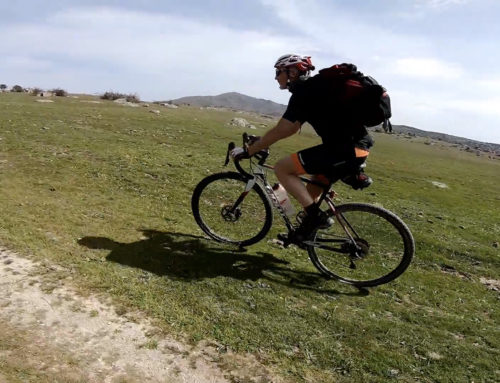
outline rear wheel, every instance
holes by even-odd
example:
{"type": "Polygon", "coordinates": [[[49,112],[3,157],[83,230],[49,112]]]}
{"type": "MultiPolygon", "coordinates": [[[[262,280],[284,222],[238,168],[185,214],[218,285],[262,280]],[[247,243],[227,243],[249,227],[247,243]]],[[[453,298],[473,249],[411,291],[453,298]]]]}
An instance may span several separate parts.
{"type": "Polygon", "coordinates": [[[335,223],[327,229],[315,231],[314,238],[309,244],[308,251],[311,260],[318,270],[325,276],[360,287],[368,287],[383,284],[393,280],[403,273],[409,265],[414,254],[414,241],[411,233],[405,223],[393,213],[383,208],[371,205],[354,203],[336,206],[335,223]]]}
{"type": "Polygon", "coordinates": [[[210,237],[220,242],[230,243],[242,246],[253,244],[263,239],[272,226],[272,207],[265,193],[256,182],[246,195],[247,179],[240,174],[233,172],[215,174],[207,177],[198,184],[193,193],[191,205],[194,217],[201,229],[210,237]]]}

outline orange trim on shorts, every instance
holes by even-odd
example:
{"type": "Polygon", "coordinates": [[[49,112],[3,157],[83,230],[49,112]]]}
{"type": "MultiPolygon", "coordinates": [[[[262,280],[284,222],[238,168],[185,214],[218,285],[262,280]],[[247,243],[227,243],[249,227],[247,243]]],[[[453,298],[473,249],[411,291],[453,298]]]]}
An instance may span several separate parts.
{"type": "Polygon", "coordinates": [[[290,155],[290,156],[295,166],[295,169],[299,175],[307,173],[303,167],[298,157],[298,153],[294,153],[290,155]]]}
{"type": "Polygon", "coordinates": [[[367,157],[369,154],[369,152],[370,151],[355,147],[355,154],[356,158],[363,157],[367,157]]]}

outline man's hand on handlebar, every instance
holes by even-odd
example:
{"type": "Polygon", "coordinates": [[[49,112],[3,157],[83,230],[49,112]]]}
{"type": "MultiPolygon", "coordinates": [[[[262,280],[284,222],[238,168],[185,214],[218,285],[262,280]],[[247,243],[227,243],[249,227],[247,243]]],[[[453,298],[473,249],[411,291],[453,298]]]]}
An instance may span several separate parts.
{"type": "Polygon", "coordinates": [[[238,161],[242,159],[249,158],[250,156],[247,149],[246,144],[245,147],[235,147],[235,148],[231,150],[230,154],[233,159],[233,160],[238,161]]]}
{"type": "Polygon", "coordinates": [[[256,153],[255,148],[252,148],[253,145],[260,140],[260,136],[249,135],[245,132],[243,135],[243,143],[242,147],[235,147],[234,143],[229,143],[228,151],[226,157],[226,166],[229,160],[229,156],[236,162],[237,162],[243,159],[247,159],[254,156],[260,161],[264,162],[269,154],[269,150],[265,149],[259,150],[256,153]]]}

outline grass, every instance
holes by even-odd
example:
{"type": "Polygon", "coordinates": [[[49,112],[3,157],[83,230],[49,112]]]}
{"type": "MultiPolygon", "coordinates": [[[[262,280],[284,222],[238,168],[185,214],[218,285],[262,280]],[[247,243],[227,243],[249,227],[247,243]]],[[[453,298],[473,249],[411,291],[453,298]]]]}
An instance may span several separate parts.
{"type": "MultiPolygon", "coordinates": [[[[131,108],[104,101],[99,104],[86,102],[97,98],[57,98],[54,103],[39,103],[27,94],[0,93],[0,241],[7,247],[65,267],[84,290],[110,293],[118,306],[139,309],[158,320],[166,329],[193,342],[211,338],[225,349],[252,353],[290,382],[384,382],[396,379],[403,382],[491,382],[499,380],[499,293],[484,287],[479,278],[500,279],[499,237],[500,161],[472,155],[444,144],[375,133],[376,145],[370,157],[367,172],[376,181],[368,190],[359,193],[339,184],[339,202],[361,201],[380,204],[400,215],[410,227],[416,240],[416,257],[408,271],[392,283],[364,292],[320,277],[303,251],[293,248],[282,250],[269,241],[284,228],[278,221],[266,239],[242,253],[204,239],[191,216],[190,199],[194,187],[204,176],[227,169],[222,166],[228,141],[239,141],[242,132],[226,125],[236,113],[195,108],[161,109],[160,115],[148,113],[146,108],[131,108]],[[449,188],[437,188],[430,181],[445,183],[449,188]]],[[[272,147],[271,162],[286,154],[317,143],[317,139],[308,130],[272,147]]],[[[273,121],[261,117],[245,115],[261,135],[273,121]]]]}

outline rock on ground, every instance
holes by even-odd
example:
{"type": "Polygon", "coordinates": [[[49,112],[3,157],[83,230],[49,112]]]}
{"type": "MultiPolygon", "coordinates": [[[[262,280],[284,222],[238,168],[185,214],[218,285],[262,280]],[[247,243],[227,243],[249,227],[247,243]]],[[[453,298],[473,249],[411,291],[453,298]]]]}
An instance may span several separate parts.
{"type": "Polygon", "coordinates": [[[114,102],[118,104],[124,105],[132,107],[138,107],[139,105],[139,104],[131,102],[129,102],[124,98],[120,98],[113,101],[114,102]]]}
{"type": "Polygon", "coordinates": [[[256,129],[256,127],[248,122],[246,119],[237,117],[232,119],[231,120],[229,123],[230,126],[234,126],[247,129],[256,129]]]}

